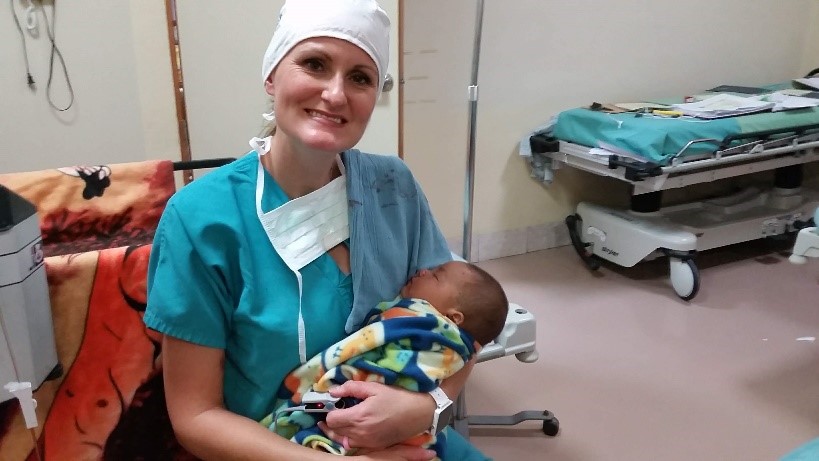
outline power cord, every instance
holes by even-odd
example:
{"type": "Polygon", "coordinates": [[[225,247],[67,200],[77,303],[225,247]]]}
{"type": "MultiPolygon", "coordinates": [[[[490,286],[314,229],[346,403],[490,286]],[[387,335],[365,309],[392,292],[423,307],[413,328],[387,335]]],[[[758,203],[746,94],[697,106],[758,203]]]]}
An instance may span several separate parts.
{"type": "MultiPolygon", "coordinates": [[[[53,7],[52,17],[50,21],[41,0],[30,0],[32,4],[36,5],[43,14],[45,21],[46,32],[51,45],[51,50],[49,64],[49,70],[46,91],[47,100],[49,104],[53,109],[61,112],[66,111],[72,107],[75,99],[75,95],[64,58],[56,43],[55,34],[53,28],[56,28],[56,3],[53,7]],[[52,86],[54,71],[55,57],[59,59],[59,63],[62,67],[69,95],[69,101],[65,107],[60,107],[54,102],[52,92],[52,86]]],[[[11,12],[16,26],[20,34],[21,39],[26,70],[26,82],[30,89],[36,90],[36,86],[35,81],[31,73],[25,32],[24,32],[14,6],[14,0],[10,0],[11,12]]],[[[33,10],[29,6],[29,14],[33,15],[33,10]]],[[[29,16],[30,21],[34,16],[29,16]]]]}
{"type": "Polygon", "coordinates": [[[32,75],[30,71],[30,67],[27,49],[26,41],[26,37],[21,25],[14,6],[14,0],[10,0],[10,6],[12,15],[17,28],[20,34],[21,38],[21,42],[23,50],[23,54],[25,62],[26,72],[26,78],[27,84],[32,90],[35,89],[35,82],[32,75]]]}
{"type": "Polygon", "coordinates": [[[65,61],[62,54],[56,44],[54,32],[52,29],[52,24],[56,29],[56,2],[53,7],[52,20],[50,25],[48,17],[45,9],[42,4],[41,0],[31,0],[35,1],[41,10],[45,19],[45,25],[47,34],[52,46],[51,51],[49,67],[49,72],[47,84],[47,99],[50,106],[57,111],[65,111],[71,108],[74,102],[74,91],[70,79],[65,61]],[[53,101],[51,92],[54,66],[54,62],[55,54],[60,61],[70,97],[68,104],[63,108],[58,107],[53,101]]]}
{"type": "Polygon", "coordinates": [[[303,411],[307,408],[303,405],[298,405],[300,406],[295,406],[282,409],[276,412],[275,411],[272,427],[270,430],[273,432],[276,432],[277,423],[279,418],[286,413],[291,413],[297,411],[303,411]]]}

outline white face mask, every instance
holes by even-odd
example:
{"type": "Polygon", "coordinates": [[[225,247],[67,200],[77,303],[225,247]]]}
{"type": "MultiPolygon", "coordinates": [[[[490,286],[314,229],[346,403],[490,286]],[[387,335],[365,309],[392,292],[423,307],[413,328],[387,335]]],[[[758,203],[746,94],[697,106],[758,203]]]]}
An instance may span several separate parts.
{"type": "Polygon", "coordinates": [[[339,157],[338,162],[342,175],[321,188],[306,195],[289,201],[275,209],[266,213],[261,209],[264,186],[264,169],[260,158],[270,149],[271,136],[264,139],[254,138],[249,143],[259,156],[256,192],[256,204],[257,214],[266,233],[273,247],[297,278],[299,290],[299,311],[298,318],[299,352],[301,363],[307,363],[305,329],[302,314],[302,298],[303,286],[302,277],[299,271],[304,267],[349,237],[348,209],[344,168],[339,157]]]}

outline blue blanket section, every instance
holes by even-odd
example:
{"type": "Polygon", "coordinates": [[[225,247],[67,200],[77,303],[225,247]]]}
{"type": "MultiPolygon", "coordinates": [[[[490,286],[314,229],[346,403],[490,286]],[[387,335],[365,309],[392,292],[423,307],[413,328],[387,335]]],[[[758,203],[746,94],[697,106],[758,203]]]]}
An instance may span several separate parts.
{"type": "MultiPolygon", "coordinates": [[[[707,120],[685,117],[676,118],[632,113],[613,114],[581,108],[565,110],[559,114],[552,134],[558,139],[590,147],[599,147],[599,140],[629,152],[662,164],[675,155],[690,141],[694,139],[711,138],[721,140],[727,136],[742,133],[736,118],[727,118],[707,120]]],[[[712,152],[717,148],[717,144],[707,143],[699,143],[686,150],[685,155],[708,153],[712,152]]]]}

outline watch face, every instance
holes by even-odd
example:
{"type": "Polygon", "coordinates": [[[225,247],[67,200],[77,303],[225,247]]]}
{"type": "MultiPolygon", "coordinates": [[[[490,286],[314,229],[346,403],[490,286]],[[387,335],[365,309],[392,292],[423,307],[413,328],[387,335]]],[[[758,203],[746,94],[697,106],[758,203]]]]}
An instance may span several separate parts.
{"type": "Polygon", "coordinates": [[[437,428],[439,432],[444,429],[453,422],[454,410],[454,405],[450,404],[442,410],[439,417],[438,422],[437,428]]]}

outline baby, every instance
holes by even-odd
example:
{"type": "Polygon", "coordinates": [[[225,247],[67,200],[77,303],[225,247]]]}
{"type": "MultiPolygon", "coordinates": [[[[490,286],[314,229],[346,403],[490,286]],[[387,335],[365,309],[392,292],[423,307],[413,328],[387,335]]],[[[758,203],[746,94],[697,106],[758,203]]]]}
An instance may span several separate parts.
{"type": "MultiPolygon", "coordinates": [[[[286,379],[279,393],[276,411],[260,422],[281,435],[303,445],[343,455],[352,453],[322,433],[313,414],[285,410],[299,405],[303,394],[308,391],[324,392],[349,380],[379,382],[419,392],[429,392],[436,388],[442,380],[459,371],[478,349],[496,338],[504,327],[508,309],[508,301],[500,284],[488,273],[476,266],[465,262],[452,261],[431,269],[418,271],[402,288],[398,297],[392,301],[380,303],[370,314],[367,324],[355,333],[332,346],[292,372],[286,379]]],[[[443,458],[444,437],[442,432],[437,437],[431,434],[422,434],[405,443],[424,446],[436,450],[439,458],[443,458]]]]}
{"type": "Polygon", "coordinates": [[[400,291],[400,297],[425,300],[439,313],[445,316],[482,346],[496,338],[503,329],[507,315],[508,303],[502,287],[492,276],[477,266],[464,262],[452,261],[429,270],[421,270],[408,281],[400,291]]]}

